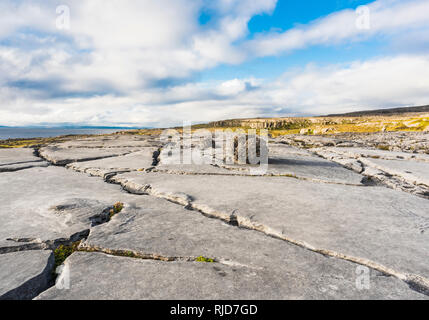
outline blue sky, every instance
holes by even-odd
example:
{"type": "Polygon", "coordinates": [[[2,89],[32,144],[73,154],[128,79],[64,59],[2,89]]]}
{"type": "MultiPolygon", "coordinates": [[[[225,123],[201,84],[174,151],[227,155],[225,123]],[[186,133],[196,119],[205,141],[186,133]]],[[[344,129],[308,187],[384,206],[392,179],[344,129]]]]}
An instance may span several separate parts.
{"type": "Polygon", "coordinates": [[[371,1],[349,0],[302,1],[280,0],[160,0],[64,1],[62,8],[53,0],[0,0],[0,125],[26,125],[72,123],[79,125],[161,126],[180,125],[183,121],[196,123],[228,118],[315,115],[369,109],[429,104],[429,19],[429,0],[385,0],[371,1]]]}

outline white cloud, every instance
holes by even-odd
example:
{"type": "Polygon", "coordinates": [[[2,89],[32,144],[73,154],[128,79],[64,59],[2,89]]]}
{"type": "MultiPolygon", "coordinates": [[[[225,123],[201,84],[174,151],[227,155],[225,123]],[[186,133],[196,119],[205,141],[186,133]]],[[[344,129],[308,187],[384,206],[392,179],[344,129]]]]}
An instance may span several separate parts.
{"type": "Polygon", "coordinates": [[[295,27],[282,33],[275,32],[257,35],[255,39],[243,44],[243,47],[254,56],[262,56],[275,55],[300,49],[314,45],[325,45],[362,40],[377,35],[389,35],[407,32],[414,29],[429,27],[429,21],[427,14],[429,11],[429,0],[413,0],[409,1],[397,0],[378,0],[368,5],[369,11],[370,29],[361,29],[356,26],[356,21],[359,16],[355,10],[348,9],[337,12],[312,22],[308,25],[295,27]]]}
{"type": "MultiPolygon", "coordinates": [[[[245,60],[245,54],[233,46],[233,42],[243,38],[247,33],[247,23],[254,14],[273,11],[277,0],[257,0],[208,2],[219,17],[209,29],[201,29],[198,23],[198,16],[204,4],[203,0],[118,0],[106,1],[98,0],[70,2],[70,30],[59,30],[55,28],[57,16],[56,10],[57,2],[49,0],[35,0],[5,1],[0,4],[2,15],[0,23],[0,40],[10,37],[25,36],[28,30],[42,34],[36,37],[41,41],[48,36],[56,40],[48,48],[34,44],[29,48],[15,47],[14,55],[28,61],[31,65],[28,71],[28,65],[16,66],[21,77],[31,81],[39,81],[43,79],[61,78],[69,90],[95,90],[101,83],[103,87],[113,87],[118,91],[140,90],[150,85],[154,81],[169,78],[187,78],[194,72],[215,66],[219,63],[237,63],[245,60]],[[45,56],[41,61],[41,55],[45,56]]],[[[9,61],[3,61],[3,68],[11,69],[12,65],[5,65],[9,61]]]]}
{"type": "Polygon", "coordinates": [[[31,95],[22,95],[18,89],[2,89],[0,93],[1,101],[0,118],[2,122],[9,125],[38,123],[67,122],[76,122],[94,125],[115,124],[120,125],[159,126],[180,125],[183,121],[206,122],[225,118],[311,114],[322,114],[386,107],[406,106],[427,104],[429,100],[429,79],[427,75],[429,68],[429,56],[402,56],[382,58],[362,62],[357,61],[347,65],[334,65],[323,67],[309,66],[292,74],[288,73],[275,81],[263,83],[250,79],[234,79],[230,81],[188,84],[165,89],[155,89],[135,93],[122,97],[107,95],[87,98],[47,99],[36,99],[31,95]],[[259,85],[251,90],[246,90],[247,84],[255,84],[259,85]],[[30,113],[27,105],[33,106],[30,113]]]}
{"type": "Polygon", "coordinates": [[[264,95],[262,97],[254,96],[254,100],[261,104],[265,101],[270,101],[272,105],[286,107],[301,113],[322,114],[388,107],[421,105],[429,102],[429,56],[405,56],[387,57],[362,62],[357,61],[347,65],[332,65],[321,68],[311,66],[292,75],[288,74],[263,88],[264,95]]]}
{"type": "Polygon", "coordinates": [[[345,10],[317,20],[306,26],[298,26],[285,32],[262,34],[248,41],[248,22],[254,15],[273,12],[277,0],[221,0],[216,2],[207,0],[120,0],[105,1],[97,0],[74,2],[70,4],[71,30],[59,30],[55,28],[57,0],[1,0],[0,42],[0,125],[66,122],[85,123],[94,125],[127,124],[150,126],[176,125],[185,120],[197,122],[227,118],[309,113],[329,113],[376,107],[425,104],[429,101],[428,89],[429,59],[425,52],[425,32],[428,28],[429,1],[417,0],[408,1],[380,0],[370,4],[371,30],[358,30],[355,25],[356,15],[354,10],[345,10]],[[332,65],[324,68],[309,67],[271,82],[266,82],[249,77],[202,82],[185,82],[197,72],[208,69],[222,63],[237,64],[257,56],[275,55],[314,45],[364,40],[377,35],[390,36],[391,46],[400,55],[342,65],[332,65]],[[210,10],[213,19],[205,26],[198,25],[198,17],[202,9],[210,10]]]}

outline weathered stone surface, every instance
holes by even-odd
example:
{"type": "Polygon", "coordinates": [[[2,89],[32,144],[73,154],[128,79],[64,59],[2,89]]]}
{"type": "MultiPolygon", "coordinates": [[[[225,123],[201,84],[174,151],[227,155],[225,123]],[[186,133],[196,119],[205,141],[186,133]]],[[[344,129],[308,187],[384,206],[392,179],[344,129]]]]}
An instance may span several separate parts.
{"type": "Polygon", "coordinates": [[[191,148],[189,154],[184,158],[181,152],[177,152],[178,149],[173,146],[168,145],[163,147],[160,153],[158,166],[157,164],[155,171],[162,172],[180,174],[234,174],[230,172],[231,171],[214,164],[218,163],[222,163],[213,159],[213,149],[207,149],[191,148]]]}
{"type": "MultiPolygon", "coordinates": [[[[252,176],[251,165],[224,164],[224,154],[211,153],[220,149],[217,140],[208,144],[191,144],[196,162],[204,165],[183,163],[179,153],[170,157],[168,146],[163,146],[159,155],[160,141],[155,137],[126,135],[100,136],[74,140],[41,148],[41,154],[52,162],[66,167],[31,168],[27,170],[1,173],[0,216],[0,261],[10,261],[12,253],[27,253],[19,250],[52,249],[59,244],[84,238],[80,248],[89,252],[76,252],[65,261],[71,268],[71,290],[59,290],[53,287],[41,294],[39,299],[210,299],[304,299],[348,298],[353,299],[427,299],[429,294],[429,270],[425,258],[429,249],[429,213],[426,199],[403,192],[386,188],[390,183],[403,184],[398,190],[421,186],[427,182],[426,134],[399,135],[386,133],[371,135],[338,135],[326,137],[293,136],[271,139],[268,170],[259,176],[252,176]],[[370,290],[358,290],[355,285],[357,266],[370,268],[370,290]],[[388,178],[382,186],[369,186],[364,177],[388,178]],[[124,210],[110,217],[110,207],[117,202],[124,202],[124,210]],[[197,263],[195,257],[215,258],[215,263],[197,263]],[[121,184],[128,193],[119,186],[105,182],[121,184]],[[105,179],[89,177],[82,172],[105,179]]],[[[47,165],[29,150],[9,153],[0,150],[0,167],[30,164],[47,165]]],[[[23,265],[2,269],[8,280],[0,280],[0,286],[13,287],[10,281],[27,272],[23,265]]]]}
{"type": "Polygon", "coordinates": [[[0,255],[0,299],[17,300],[31,299],[49,287],[52,277],[51,273],[54,266],[54,259],[52,251],[30,251],[9,253],[0,255]]]}
{"type": "Polygon", "coordinates": [[[272,174],[285,174],[289,173],[298,177],[302,177],[330,182],[349,184],[361,184],[363,176],[350,171],[335,163],[314,155],[310,153],[304,154],[305,150],[301,150],[285,145],[270,145],[270,151],[268,172],[272,174]]]}
{"type": "Polygon", "coordinates": [[[352,256],[368,259],[402,272],[419,274],[429,278],[429,269],[423,257],[429,251],[429,213],[426,200],[404,193],[380,187],[359,187],[316,183],[281,177],[181,176],[151,173],[130,173],[116,176],[114,180],[122,184],[128,191],[140,193],[146,192],[159,197],[163,197],[203,211],[207,214],[227,219],[233,214],[243,226],[250,226],[278,235],[305,242],[317,248],[328,249],[352,256]]]}
{"type": "Polygon", "coordinates": [[[306,148],[327,147],[334,147],[332,146],[342,147],[377,148],[385,150],[423,154],[429,154],[429,132],[381,132],[379,133],[343,133],[326,136],[296,135],[285,136],[275,139],[275,141],[281,141],[290,144],[306,148]]]}
{"type": "Polygon", "coordinates": [[[333,161],[364,175],[371,178],[376,181],[394,189],[405,191],[425,198],[429,198],[429,159],[427,155],[423,154],[414,154],[403,152],[386,151],[357,148],[344,148],[326,147],[313,149],[311,150],[324,158],[333,161]]]}
{"type": "Polygon", "coordinates": [[[160,145],[159,139],[146,136],[134,135],[109,135],[107,136],[93,136],[88,138],[78,139],[67,141],[62,143],[54,144],[58,147],[63,149],[72,148],[123,148],[125,147],[130,148],[151,147],[155,147],[160,145]]]}
{"type": "Polygon", "coordinates": [[[97,160],[71,163],[67,165],[67,168],[80,172],[89,173],[90,175],[103,177],[107,174],[115,172],[121,172],[141,170],[141,171],[153,167],[157,156],[158,148],[150,147],[144,147],[142,151],[135,152],[122,156],[108,158],[97,160]]]}
{"type": "MultiPolygon", "coordinates": [[[[427,297],[410,290],[402,281],[372,273],[370,281],[375,286],[369,290],[356,290],[355,281],[349,281],[349,276],[354,277],[355,266],[349,265],[351,270],[344,272],[344,265],[336,266],[332,264],[312,266],[319,276],[303,273],[300,269],[287,271],[288,265],[294,261],[289,258],[275,268],[267,269],[254,269],[241,266],[230,266],[217,263],[185,262],[167,262],[110,256],[98,253],[88,253],[76,252],[67,260],[71,271],[70,290],[59,290],[54,287],[39,295],[36,299],[147,299],[184,299],[188,300],[201,299],[322,299],[423,299],[427,297]],[[338,270],[339,274],[331,273],[338,270]]],[[[299,268],[303,264],[311,268],[310,263],[301,260],[295,267],[299,268]]]]}
{"type": "Polygon", "coordinates": [[[160,157],[160,162],[154,171],[160,172],[184,174],[202,174],[225,175],[255,175],[255,170],[257,175],[289,175],[301,178],[319,180],[333,183],[354,184],[361,184],[364,177],[344,168],[333,161],[328,161],[307,151],[286,145],[282,144],[269,144],[268,164],[267,168],[261,165],[242,165],[225,163],[224,158],[219,148],[213,149],[204,149],[192,148],[188,159],[194,164],[183,164],[183,156],[178,152],[171,153],[168,148],[163,148],[160,157]]]}
{"type": "Polygon", "coordinates": [[[0,230],[0,251],[6,252],[15,248],[24,246],[37,247],[42,245],[44,241],[70,237],[75,234],[90,228],[92,224],[91,217],[100,213],[108,207],[119,201],[126,203],[134,196],[121,192],[118,186],[106,184],[100,179],[93,178],[59,167],[52,167],[45,168],[36,168],[10,173],[2,173],[0,181],[0,201],[2,205],[0,209],[0,219],[2,223],[0,230]]]}
{"type": "Polygon", "coordinates": [[[0,149],[0,172],[9,172],[21,170],[33,167],[43,167],[48,165],[48,163],[39,158],[34,155],[34,150],[29,148],[11,148],[9,149],[0,149]]]}
{"type": "Polygon", "coordinates": [[[34,150],[30,148],[9,148],[7,149],[0,149],[0,166],[20,163],[40,161],[42,160],[34,155],[34,150]]]}
{"type": "Polygon", "coordinates": [[[44,161],[36,161],[34,162],[30,162],[13,164],[0,166],[0,173],[3,172],[12,172],[27,169],[37,167],[46,167],[50,164],[48,162],[44,161]]]}
{"type": "Polygon", "coordinates": [[[87,161],[101,159],[111,157],[120,156],[136,152],[141,150],[141,147],[129,147],[107,148],[60,148],[56,146],[48,146],[40,149],[40,154],[43,158],[56,165],[64,165],[75,162],[83,161],[87,161]]]}
{"type": "MultiPolygon", "coordinates": [[[[321,287],[327,288],[336,287],[338,292],[341,296],[358,297],[362,298],[366,295],[354,289],[352,285],[356,278],[354,271],[358,265],[338,259],[331,259],[284,241],[268,237],[262,233],[238,228],[216,219],[209,219],[196,211],[190,211],[163,200],[146,196],[138,203],[138,207],[131,209],[126,213],[116,215],[109,223],[94,227],[84,246],[89,249],[107,250],[107,252],[129,251],[159,257],[179,258],[188,257],[193,259],[200,256],[212,258],[223,264],[243,267],[253,270],[263,270],[267,273],[295,275],[293,279],[304,279],[314,283],[307,292],[315,297],[319,295],[321,287]],[[338,279],[344,282],[341,286],[338,279]]],[[[387,282],[380,283],[376,281],[372,287],[374,291],[370,295],[381,298],[385,294],[383,287],[387,282]]],[[[292,289],[283,289],[283,294],[299,294],[292,289]]],[[[396,286],[396,282],[391,278],[391,286],[396,286]]]]}
{"type": "Polygon", "coordinates": [[[110,157],[121,156],[141,151],[145,151],[160,147],[162,142],[158,139],[135,135],[128,136],[116,135],[110,136],[98,136],[82,139],[73,140],[61,143],[53,144],[40,149],[40,155],[47,160],[57,165],[64,165],[75,162],[96,160],[110,157]]]}
{"type": "Polygon", "coordinates": [[[416,154],[407,152],[389,151],[380,150],[376,149],[362,148],[349,148],[331,147],[329,148],[317,149],[313,149],[314,152],[325,151],[331,152],[335,154],[357,159],[362,157],[367,158],[381,159],[390,160],[411,160],[429,162],[429,155],[423,154],[416,154]]]}
{"type": "Polygon", "coordinates": [[[406,182],[417,185],[423,185],[427,187],[429,192],[429,163],[427,162],[406,161],[402,160],[394,160],[374,159],[370,159],[361,159],[361,161],[365,166],[369,166],[383,171],[391,175],[398,176],[406,181],[406,182]]]}

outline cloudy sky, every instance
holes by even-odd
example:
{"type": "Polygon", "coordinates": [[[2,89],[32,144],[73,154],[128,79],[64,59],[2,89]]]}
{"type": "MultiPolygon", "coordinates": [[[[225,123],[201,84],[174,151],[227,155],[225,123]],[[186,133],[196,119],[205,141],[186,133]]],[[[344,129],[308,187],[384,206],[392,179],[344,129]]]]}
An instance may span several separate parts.
{"type": "Polygon", "coordinates": [[[265,116],[318,115],[368,109],[429,104],[429,0],[380,0],[376,1],[346,0],[176,0],[76,0],[63,1],[41,0],[0,0],[0,125],[18,126],[71,123],[78,125],[147,126],[164,126],[179,125],[186,121],[196,123],[221,119],[265,116]]]}

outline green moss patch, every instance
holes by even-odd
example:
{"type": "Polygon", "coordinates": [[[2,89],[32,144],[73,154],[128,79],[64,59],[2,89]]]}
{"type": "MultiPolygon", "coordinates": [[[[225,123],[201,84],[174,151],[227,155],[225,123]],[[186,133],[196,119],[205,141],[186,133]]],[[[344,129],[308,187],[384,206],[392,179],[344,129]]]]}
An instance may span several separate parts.
{"type": "Polygon", "coordinates": [[[80,243],[80,240],[69,245],[61,245],[57,247],[54,251],[55,262],[55,266],[54,271],[59,266],[63,264],[64,262],[73,252],[78,251],[78,247],[80,243]]]}
{"type": "Polygon", "coordinates": [[[216,262],[214,260],[214,259],[203,257],[205,256],[200,256],[194,260],[197,262],[212,263],[216,262]]]}

